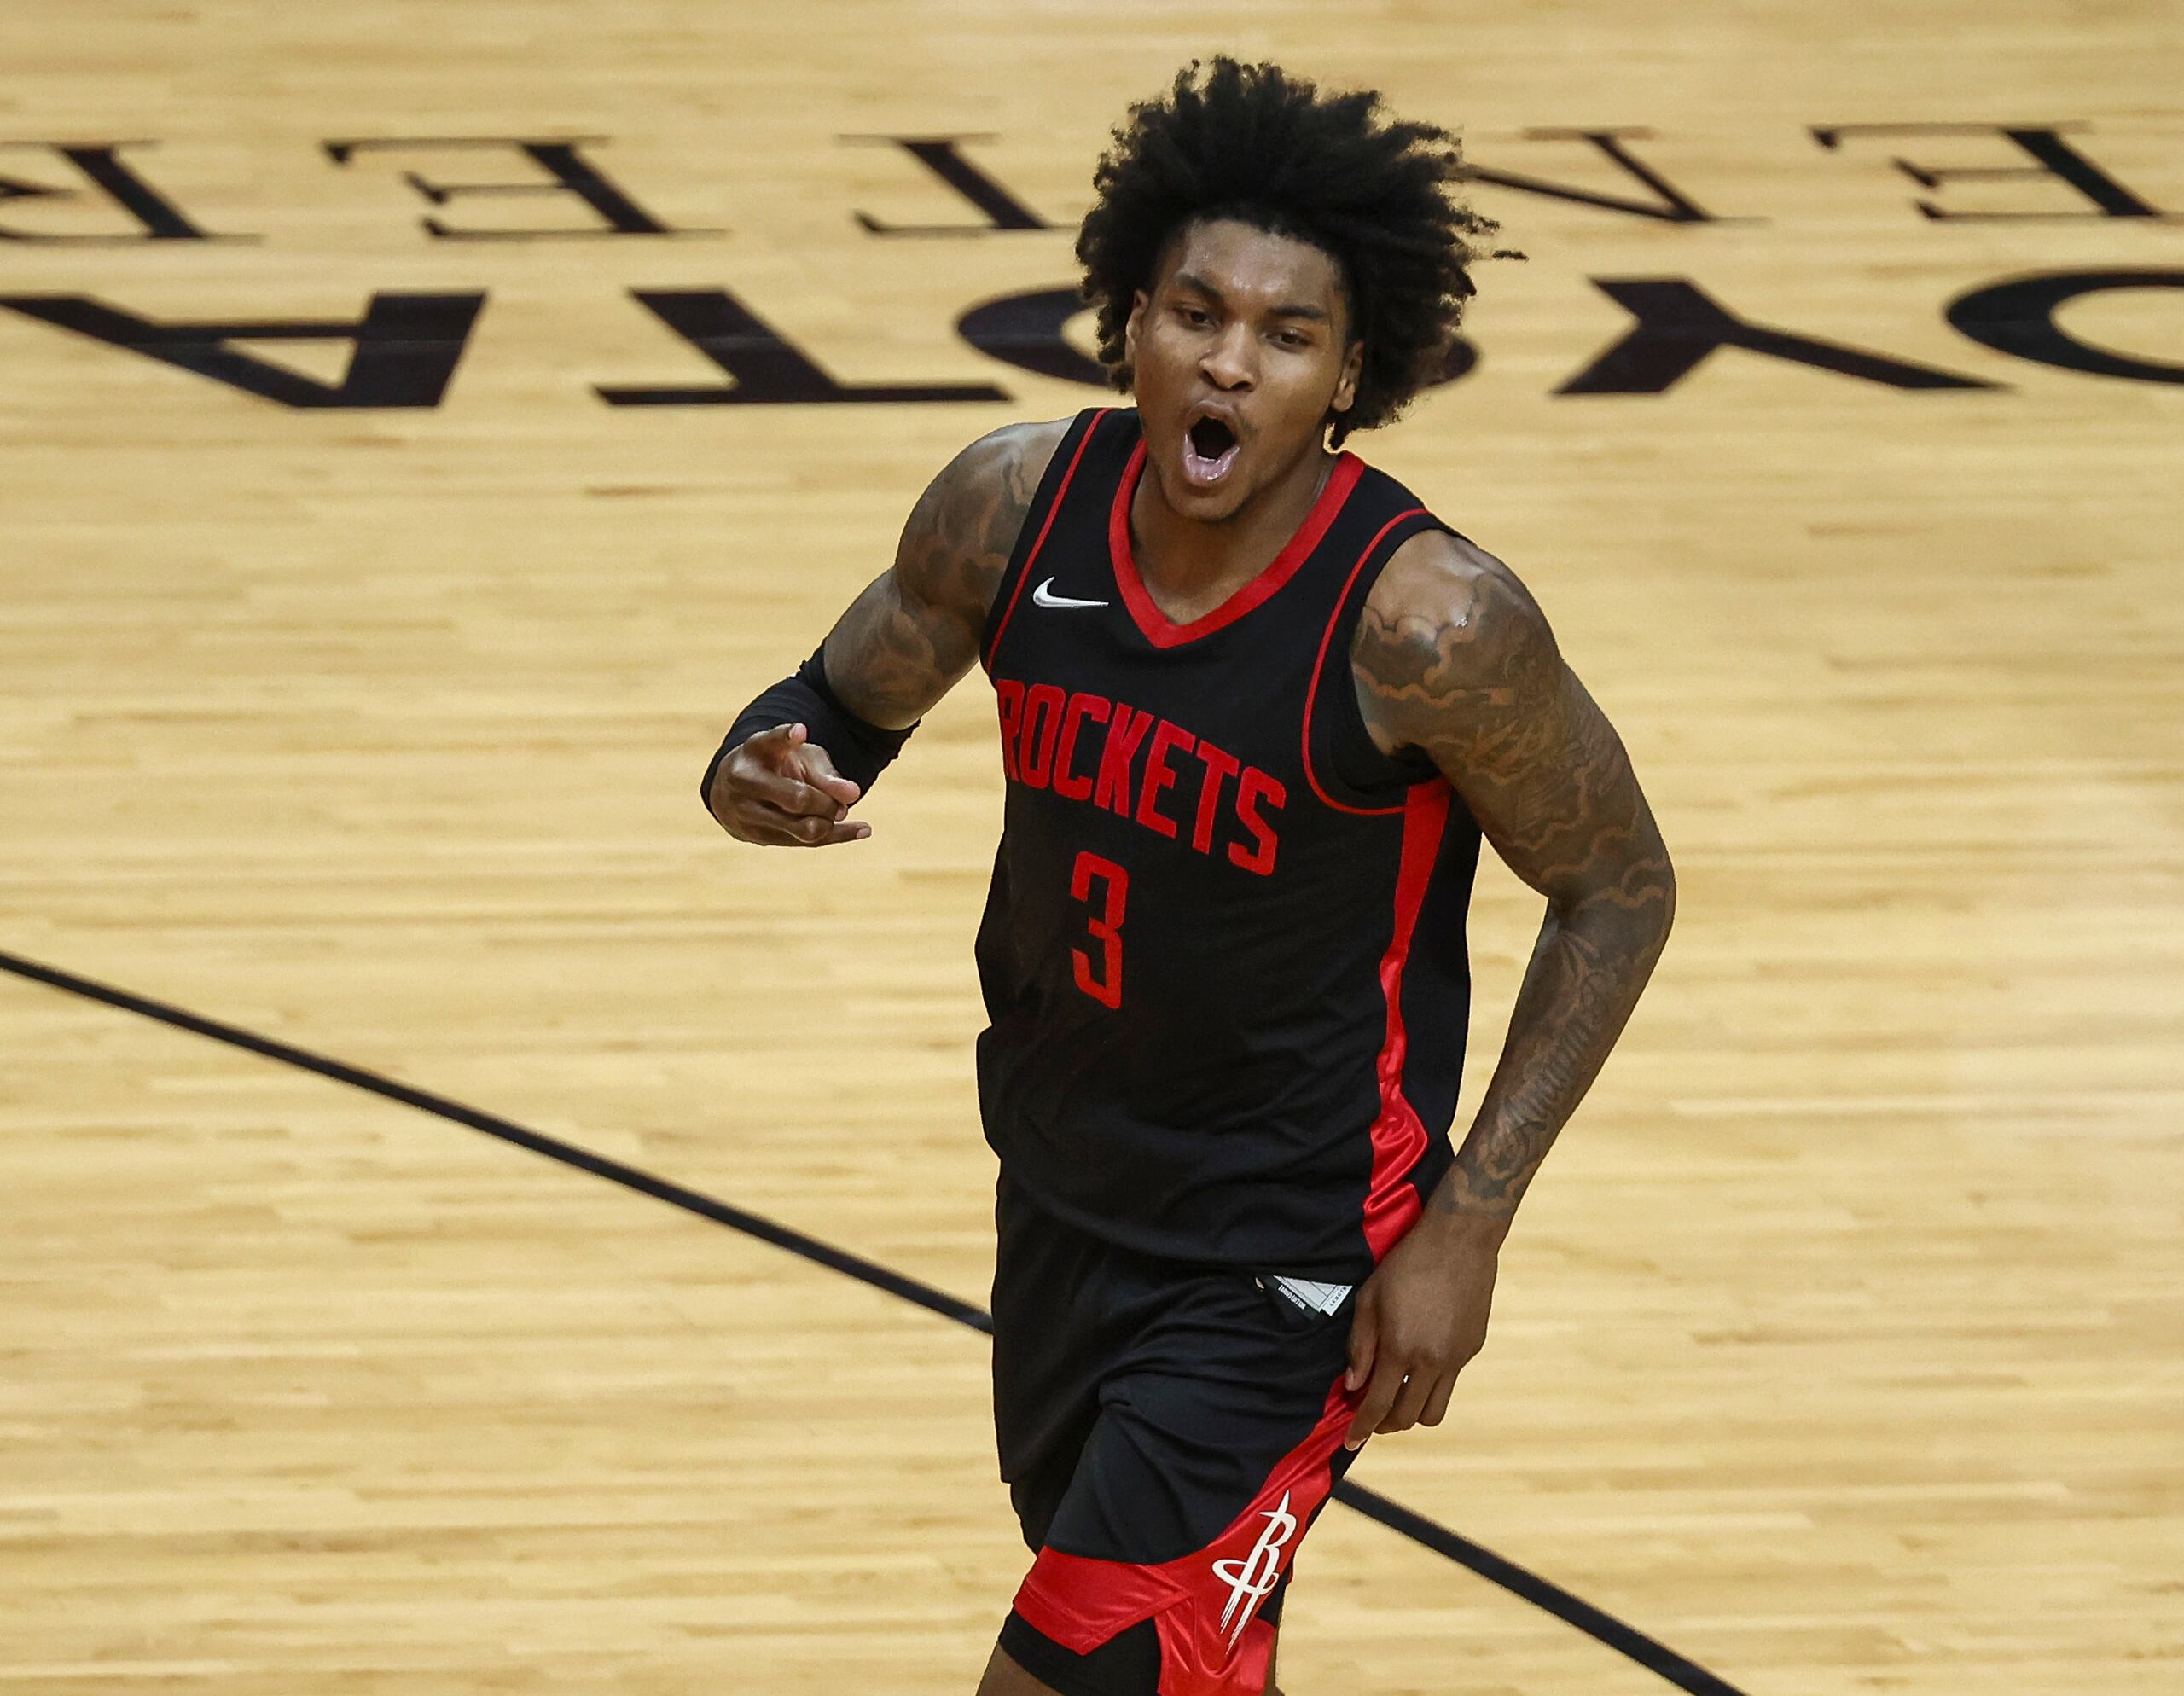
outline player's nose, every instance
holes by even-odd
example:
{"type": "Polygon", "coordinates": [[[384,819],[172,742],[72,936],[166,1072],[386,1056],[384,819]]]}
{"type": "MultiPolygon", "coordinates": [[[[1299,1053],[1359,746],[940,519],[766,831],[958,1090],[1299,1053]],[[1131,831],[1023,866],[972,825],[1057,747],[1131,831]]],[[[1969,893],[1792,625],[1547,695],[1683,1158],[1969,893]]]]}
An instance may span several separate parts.
{"type": "Polygon", "coordinates": [[[1228,325],[1208,346],[1200,363],[1207,378],[1225,390],[1250,386],[1256,378],[1255,343],[1246,325],[1238,322],[1228,325]]]}

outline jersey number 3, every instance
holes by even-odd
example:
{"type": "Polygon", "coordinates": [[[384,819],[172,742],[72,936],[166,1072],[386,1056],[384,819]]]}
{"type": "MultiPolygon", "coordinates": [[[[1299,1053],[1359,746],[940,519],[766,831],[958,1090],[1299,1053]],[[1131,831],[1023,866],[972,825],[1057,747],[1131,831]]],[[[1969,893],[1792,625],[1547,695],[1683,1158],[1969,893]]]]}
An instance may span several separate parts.
{"type": "Polygon", "coordinates": [[[1095,880],[1104,886],[1100,908],[1087,921],[1089,937],[1101,944],[1098,964],[1083,947],[1072,949],[1074,983],[1081,991],[1111,1008],[1120,1008],[1122,985],[1122,941],[1118,932],[1124,916],[1129,878],[1124,868],[1089,851],[1079,851],[1072,868],[1070,892],[1072,900],[1090,903],[1095,880]]]}

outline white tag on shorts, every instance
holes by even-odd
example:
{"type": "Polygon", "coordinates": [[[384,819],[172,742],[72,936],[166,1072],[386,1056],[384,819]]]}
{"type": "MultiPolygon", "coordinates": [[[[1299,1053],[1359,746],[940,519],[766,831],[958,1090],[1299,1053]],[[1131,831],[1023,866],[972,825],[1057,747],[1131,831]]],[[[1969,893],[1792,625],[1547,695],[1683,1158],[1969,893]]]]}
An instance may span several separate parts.
{"type": "Polygon", "coordinates": [[[1272,1288],[1304,1310],[1327,1316],[1338,1310],[1355,1287],[1344,1284],[1319,1282],[1271,1274],[1261,1281],[1263,1287],[1272,1288]]]}

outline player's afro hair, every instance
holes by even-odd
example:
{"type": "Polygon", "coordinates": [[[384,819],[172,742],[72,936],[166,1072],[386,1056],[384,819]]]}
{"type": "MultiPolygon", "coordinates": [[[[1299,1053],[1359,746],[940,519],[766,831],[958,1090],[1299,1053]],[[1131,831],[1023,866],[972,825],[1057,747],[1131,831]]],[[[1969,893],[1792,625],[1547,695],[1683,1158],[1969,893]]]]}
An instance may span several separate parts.
{"type": "Polygon", "coordinates": [[[1098,200],[1082,224],[1075,251],[1084,269],[1082,298],[1096,307],[1100,358],[1118,390],[1132,386],[1124,334],[1136,291],[1149,288],[1170,241],[1196,219],[1231,218],[1317,247],[1336,261],[1350,311],[1350,334],[1363,340],[1362,365],[1351,409],[1330,415],[1336,445],[1349,431],[1385,424],[1441,372],[1467,299],[1475,293],[1468,266],[1480,253],[1468,238],[1487,238],[1499,225],[1451,198],[1447,187],[1461,175],[1460,144],[1448,131],[1424,123],[1382,120],[1381,96],[1371,90],[1320,96],[1314,84],[1269,64],[1246,65],[1224,55],[1180,70],[1165,99],[1135,104],[1094,174],[1098,200]]]}

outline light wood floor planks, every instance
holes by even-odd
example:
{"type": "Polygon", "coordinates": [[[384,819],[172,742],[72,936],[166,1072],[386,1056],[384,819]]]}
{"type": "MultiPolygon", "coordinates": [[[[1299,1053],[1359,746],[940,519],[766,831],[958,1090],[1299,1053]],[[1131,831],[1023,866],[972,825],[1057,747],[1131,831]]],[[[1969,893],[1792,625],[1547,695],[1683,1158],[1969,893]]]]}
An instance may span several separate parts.
{"type": "MultiPolygon", "coordinates": [[[[998,816],[989,705],[975,680],[937,712],[870,802],[874,839],[818,857],[741,849],[701,815],[696,777],[734,708],[790,665],[886,555],[925,477],[972,434],[1099,398],[979,352],[953,327],[978,302],[1071,284],[1070,241],[1107,128],[1193,51],[1269,55],[1463,130],[1479,165],[1607,197],[1649,198],[1594,142],[1527,131],[1644,129],[1618,143],[1721,222],[1677,224],[1490,183],[1478,195],[1531,261],[1482,271],[1476,372],[1357,446],[1525,574],[1632,747],[1683,874],[1680,926],[1654,991],[1519,1217],[1491,1338],[1443,1428],[1375,1443],[1356,1476],[1658,1636],[1751,1696],[2168,1696],[2184,1662],[2184,388],[2013,358],[1949,328],[1953,298],[2035,272],[2184,273],[2175,218],[1978,221],[1963,213],[2091,210],[2054,177],[1906,177],[2032,163],[1995,131],[1850,136],[1828,151],[1815,125],[2043,125],[2147,205],[2184,210],[2184,14],[2168,3],[1869,5],[881,5],[25,3],[0,13],[0,229],[23,239],[141,231],[54,143],[107,154],[212,241],[0,242],[0,294],[86,296],[152,322],[353,320],[373,292],[486,297],[437,408],[299,410],[0,307],[0,948],[441,1093],[786,1223],[977,1303],[990,1271],[990,1161],[973,1112],[972,934],[998,816]],[[1672,278],[1756,322],[1995,386],[1918,393],[1728,348],[1658,395],[1556,395],[1631,328],[1600,281],[1672,278]],[[630,293],[722,288],[845,384],[996,384],[1008,404],[610,407],[594,389],[729,381],[630,293]],[[562,137],[672,235],[437,241],[421,228],[596,227],[570,195],[422,196],[408,184],[548,182],[508,148],[328,157],[329,139],[562,137]],[[977,224],[979,214],[900,148],[848,135],[944,136],[1051,229],[890,238],[857,223],[977,224]]],[[[1025,1558],[993,1468],[981,1339],[964,1328],[735,1233],[340,1083],[0,973],[0,1690],[107,1696],[434,1696],[444,1691],[967,1693],[1025,1558]]],[[[1415,1545],[1337,1509],[1307,1548],[1281,1657],[1293,1696],[1664,1692],[1654,1675],[1415,1545]]],[[[2055,319],[2077,340],[2184,367],[2175,283],[2085,295],[2055,319]]],[[[1536,913],[1496,868],[1476,904],[1477,1072],[1491,1058],[1536,913]]],[[[244,339],[241,351],[338,383],[346,346],[244,339]]]]}

